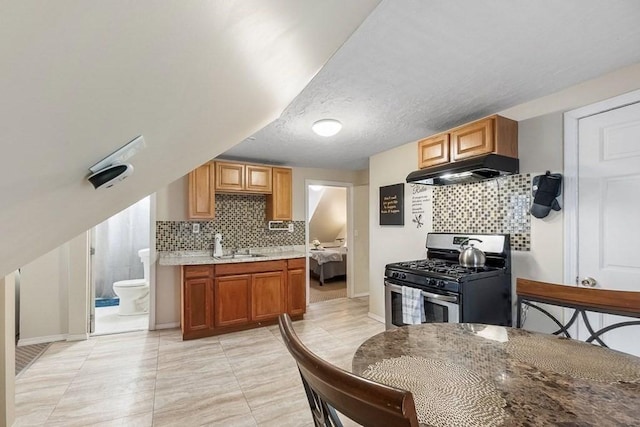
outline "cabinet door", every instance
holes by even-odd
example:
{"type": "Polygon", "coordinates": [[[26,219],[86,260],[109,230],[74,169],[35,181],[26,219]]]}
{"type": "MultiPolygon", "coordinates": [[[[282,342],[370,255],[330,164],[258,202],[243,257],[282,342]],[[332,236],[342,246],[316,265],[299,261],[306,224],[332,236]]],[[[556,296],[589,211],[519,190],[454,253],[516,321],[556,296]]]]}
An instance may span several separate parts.
{"type": "Polygon", "coordinates": [[[252,302],[251,300],[252,314],[252,320],[257,321],[265,320],[275,318],[280,314],[286,312],[286,306],[284,272],[257,273],[252,275],[251,287],[252,302]]]}
{"type": "Polygon", "coordinates": [[[184,292],[183,299],[183,334],[190,332],[213,328],[213,307],[212,296],[213,292],[212,285],[212,279],[208,278],[193,278],[189,279],[185,279],[183,287],[184,292]]]}
{"type": "Polygon", "coordinates": [[[480,155],[494,152],[495,148],[494,123],[494,118],[492,117],[469,124],[453,130],[450,134],[451,142],[452,160],[455,161],[480,155]]]}
{"type": "Polygon", "coordinates": [[[306,296],[305,269],[295,269],[293,270],[288,270],[288,277],[287,283],[288,287],[287,292],[287,311],[291,316],[295,315],[304,314],[306,310],[306,296]]]}
{"type": "Polygon", "coordinates": [[[244,177],[245,179],[245,171],[244,173],[245,165],[243,164],[219,162],[215,162],[215,166],[216,176],[215,187],[217,191],[235,192],[244,190],[245,186],[244,177]]]}
{"type": "Polygon", "coordinates": [[[272,192],[272,168],[267,166],[251,165],[245,165],[245,190],[250,192],[263,193],[263,194],[272,192]]]}
{"type": "Polygon", "coordinates": [[[189,173],[188,214],[190,219],[214,219],[215,213],[215,192],[214,187],[215,167],[213,162],[201,166],[189,173]]]}
{"type": "Polygon", "coordinates": [[[215,293],[214,297],[215,303],[215,327],[245,324],[250,321],[250,293],[251,275],[235,275],[231,276],[219,277],[215,279],[215,293]]]}
{"type": "Polygon", "coordinates": [[[421,140],[418,144],[418,148],[419,168],[424,168],[436,165],[447,163],[450,161],[450,153],[449,134],[445,133],[421,140]]]}
{"type": "Polygon", "coordinates": [[[267,206],[267,220],[292,220],[292,169],[288,168],[277,168],[272,168],[273,174],[273,190],[272,194],[267,196],[266,204],[267,206]]]}

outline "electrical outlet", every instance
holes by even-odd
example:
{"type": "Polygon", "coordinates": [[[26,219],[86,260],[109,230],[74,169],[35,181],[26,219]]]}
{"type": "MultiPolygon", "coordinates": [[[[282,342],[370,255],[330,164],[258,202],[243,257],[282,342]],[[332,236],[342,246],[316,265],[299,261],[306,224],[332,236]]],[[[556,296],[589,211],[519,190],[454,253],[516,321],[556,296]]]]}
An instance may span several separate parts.
{"type": "Polygon", "coordinates": [[[192,226],[192,232],[195,233],[199,233],[200,231],[200,224],[198,223],[193,223],[192,226]]]}
{"type": "Polygon", "coordinates": [[[291,223],[289,224],[288,225],[288,230],[290,233],[294,232],[294,225],[295,224],[291,223]]]}

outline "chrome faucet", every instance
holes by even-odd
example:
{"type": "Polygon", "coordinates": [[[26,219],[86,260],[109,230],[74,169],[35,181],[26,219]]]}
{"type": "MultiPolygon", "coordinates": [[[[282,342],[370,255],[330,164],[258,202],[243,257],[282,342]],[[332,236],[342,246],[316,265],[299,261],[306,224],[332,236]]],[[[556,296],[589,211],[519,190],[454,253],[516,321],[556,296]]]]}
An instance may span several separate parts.
{"type": "Polygon", "coordinates": [[[215,257],[219,257],[223,255],[222,243],[222,236],[219,232],[214,235],[214,245],[213,256],[215,257]]]}

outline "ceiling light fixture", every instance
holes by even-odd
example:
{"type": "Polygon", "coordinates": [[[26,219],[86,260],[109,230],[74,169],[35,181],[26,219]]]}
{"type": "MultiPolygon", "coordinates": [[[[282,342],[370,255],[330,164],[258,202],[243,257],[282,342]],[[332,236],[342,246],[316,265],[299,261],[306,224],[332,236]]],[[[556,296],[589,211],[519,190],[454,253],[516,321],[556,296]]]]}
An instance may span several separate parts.
{"type": "Polygon", "coordinates": [[[315,122],[312,126],[312,130],[317,134],[321,136],[328,137],[332,136],[336,134],[341,130],[342,126],[341,122],[335,119],[323,119],[315,122]]]}

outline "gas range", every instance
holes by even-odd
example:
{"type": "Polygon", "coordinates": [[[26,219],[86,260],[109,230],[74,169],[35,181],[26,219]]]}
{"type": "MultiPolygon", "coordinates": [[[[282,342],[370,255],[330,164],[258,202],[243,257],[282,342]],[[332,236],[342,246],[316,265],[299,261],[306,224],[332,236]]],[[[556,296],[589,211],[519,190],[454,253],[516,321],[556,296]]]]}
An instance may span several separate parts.
{"type": "MultiPolygon", "coordinates": [[[[386,299],[393,300],[403,287],[417,288],[432,299],[446,300],[458,306],[457,310],[451,307],[451,312],[457,312],[457,321],[507,325],[511,325],[511,290],[510,251],[509,234],[428,233],[426,243],[427,255],[425,259],[397,262],[385,265],[385,277],[386,299]],[[461,266],[458,262],[460,244],[469,238],[478,239],[475,247],[483,251],[486,257],[485,266],[478,268],[469,268],[461,266]]],[[[399,323],[389,320],[393,313],[387,315],[387,326],[399,323]]],[[[386,303],[389,312],[398,304],[386,303]]]]}

